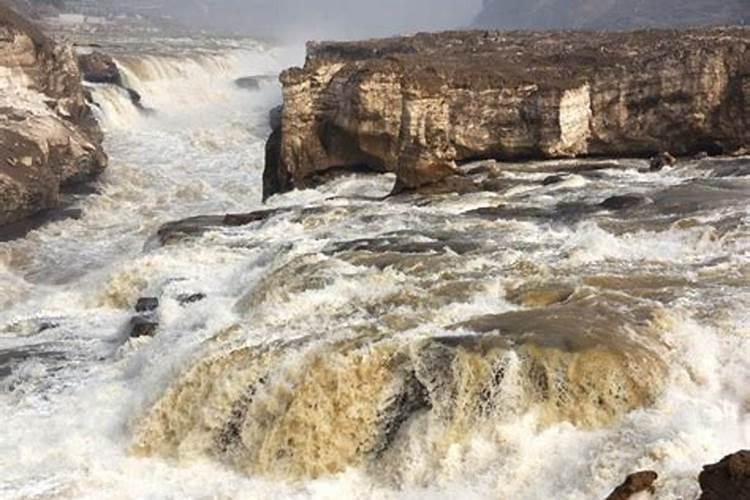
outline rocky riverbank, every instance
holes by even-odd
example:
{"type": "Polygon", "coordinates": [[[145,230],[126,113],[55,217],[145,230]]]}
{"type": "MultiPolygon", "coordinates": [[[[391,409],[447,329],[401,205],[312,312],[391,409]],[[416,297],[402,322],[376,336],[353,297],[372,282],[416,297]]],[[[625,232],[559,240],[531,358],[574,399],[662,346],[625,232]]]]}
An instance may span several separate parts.
{"type": "Polygon", "coordinates": [[[456,173],[456,165],[478,159],[512,160],[594,156],[637,157],[667,150],[682,156],[697,153],[730,154],[750,145],[750,54],[750,28],[719,28],[685,31],[647,31],[627,33],[530,33],[452,32],[359,42],[309,44],[305,67],[288,69],[281,77],[285,93],[281,123],[268,141],[264,196],[309,185],[325,171],[359,168],[396,173],[399,187],[413,188],[436,182],[456,173]]]}
{"type": "Polygon", "coordinates": [[[92,179],[106,167],[107,158],[101,146],[102,134],[89,108],[76,57],[71,47],[53,42],[36,27],[8,8],[0,5],[0,226],[16,222],[59,205],[61,190],[92,179]]]}

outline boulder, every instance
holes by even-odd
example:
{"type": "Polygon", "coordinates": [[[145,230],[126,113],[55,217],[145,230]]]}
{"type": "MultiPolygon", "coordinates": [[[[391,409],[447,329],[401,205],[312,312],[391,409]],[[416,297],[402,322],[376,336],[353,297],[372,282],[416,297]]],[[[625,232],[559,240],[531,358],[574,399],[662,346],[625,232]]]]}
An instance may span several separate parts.
{"type": "Polygon", "coordinates": [[[89,108],[76,58],[71,48],[54,42],[39,31],[37,27],[6,7],[0,5],[0,72],[5,77],[0,80],[0,226],[20,221],[40,212],[60,206],[61,189],[90,180],[106,168],[107,158],[101,146],[102,134],[89,108]]]}
{"type": "Polygon", "coordinates": [[[653,493],[655,489],[653,485],[658,478],[658,474],[653,471],[642,471],[629,475],[623,483],[619,486],[608,496],[606,500],[628,500],[635,495],[644,492],[653,493]]]}
{"type": "Polygon", "coordinates": [[[677,162],[676,158],[667,152],[663,152],[651,158],[649,163],[649,167],[650,171],[658,171],[662,170],[666,166],[674,166],[677,162]]]}
{"type": "Polygon", "coordinates": [[[655,151],[669,151],[677,155],[693,155],[710,144],[730,152],[750,143],[750,80],[748,76],[750,28],[715,28],[680,31],[503,33],[497,32],[451,32],[357,42],[309,43],[305,66],[282,72],[283,100],[281,127],[273,132],[267,147],[264,196],[309,185],[310,180],[322,171],[355,167],[396,173],[398,187],[414,189],[456,174],[459,165],[479,159],[510,160],[612,156],[647,157],[655,151]]]}
{"type": "Polygon", "coordinates": [[[744,450],[728,456],[715,464],[705,466],[699,477],[702,493],[699,500],[750,500],[750,450],[744,450]]]}
{"type": "Polygon", "coordinates": [[[86,54],[82,54],[77,57],[84,81],[95,83],[105,83],[122,86],[122,76],[119,69],[113,59],[109,56],[97,51],[86,54]]]}

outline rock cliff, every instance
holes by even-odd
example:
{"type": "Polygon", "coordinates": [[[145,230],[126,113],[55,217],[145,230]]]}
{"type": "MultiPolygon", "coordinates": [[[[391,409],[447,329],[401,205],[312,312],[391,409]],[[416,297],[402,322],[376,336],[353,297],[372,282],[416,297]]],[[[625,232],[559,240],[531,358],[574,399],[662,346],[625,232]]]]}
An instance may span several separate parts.
{"type": "Polygon", "coordinates": [[[684,31],[647,31],[624,33],[530,33],[452,32],[359,42],[309,44],[305,68],[291,68],[282,74],[284,104],[280,129],[275,129],[268,143],[263,196],[311,184],[322,173],[335,169],[360,167],[397,173],[398,186],[413,188],[439,180],[453,173],[458,163],[487,158],[502,160],[590,156],[641,156],[667,150],[681,155],[699,152],[729,153],[750,144],[750,28],[716,28],[684,31]]]}
{"type": "Polygon", "coordinates": [[[102,134],[86,102],[86,95],[75,55],[70,47],[55,43],[44,35],[33,25],[8,8],[0,5],[0,226],[17,221],[34,214],[58,206],[60,188],[90,179],[105,168],[107,160],[101,146],[102,134]]]}

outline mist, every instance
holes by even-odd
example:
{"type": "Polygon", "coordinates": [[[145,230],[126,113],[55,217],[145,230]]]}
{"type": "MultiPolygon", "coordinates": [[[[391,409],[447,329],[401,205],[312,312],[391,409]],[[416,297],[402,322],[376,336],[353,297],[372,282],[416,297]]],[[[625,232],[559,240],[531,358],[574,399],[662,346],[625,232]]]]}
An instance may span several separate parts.
{"type": "Polygon", "coordinates": [[[189,0],[125,1],[121,0],[118,6],[168,16],[179,22],[206,29],[234,32],[291,41],[334,38],[347,39],[382,36],[468,27],[482,7],[482,0],[242,0],[189,0]]]}

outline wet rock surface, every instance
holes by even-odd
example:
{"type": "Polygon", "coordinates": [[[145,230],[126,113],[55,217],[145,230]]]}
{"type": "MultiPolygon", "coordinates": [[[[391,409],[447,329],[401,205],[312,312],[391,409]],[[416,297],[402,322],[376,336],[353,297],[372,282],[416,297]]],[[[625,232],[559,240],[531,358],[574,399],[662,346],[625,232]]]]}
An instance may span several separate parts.
{"type": "Polygon", "coordinates": [[[106,167],[107,159],[101,146],[102,134],[88,106],[77,62],[71,48],[54,42],[41,33],[38,28],[6,7],[0,7],[0,67],[6,75],[0,95],[0,226],[21,220],[42,211],[57,208],[61,201],[60,193],[62,188],[92,179],[106,167]]]}
{"type": "Polygon", "coordinates": [[[699,500],[726,500],[730,499],[743,500],[750,499],[750,450],[744,450],[728,456],[715,464],[705,466],[699,477],[702,493],[699,500]]]}
{"type": "Polygon", "coordinates": [[[454,32],[360,42],[309,44],[305,68],[293,68],[283,73],[284,99],[282,123],[269,141],[264,184],[264,197],[296,187],[304,187],[320,171],[353,167],[397,173],[397,188],[416,188],[457,174],[457,164],[480,158],[504,160],[593,156],[650,156],[662,150],[684,156],[706,150],[707,143],[715,150],[734,151],[749,143],[746,76],[748,29],[714,28],[705,30],[620,33],[522,33],[454,32]]]}
{"type": "Polygon", "coordinates": [[[650,493],[654,493],[654,484],[658,478],[658,474],[653,471],[641,471],[628,476],[622,485],[618,486],[605,500],[629,500],[635,495],[643,492],[650,493]]]}

